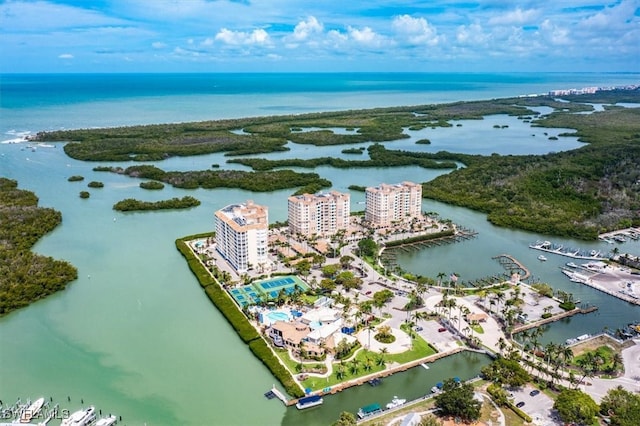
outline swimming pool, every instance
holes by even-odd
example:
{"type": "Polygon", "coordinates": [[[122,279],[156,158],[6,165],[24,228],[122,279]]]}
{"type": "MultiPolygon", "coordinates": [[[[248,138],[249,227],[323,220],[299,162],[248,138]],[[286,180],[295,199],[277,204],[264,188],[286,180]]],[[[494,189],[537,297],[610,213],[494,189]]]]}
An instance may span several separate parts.
{"type": "Polygon", "coordinates": [[[268,326],[278,321],[288,321],[291,319],[291,315],[287,311],[279,310],[275,310],[273,311],[269,311],[261,313],[260,322],[268,326]]]}

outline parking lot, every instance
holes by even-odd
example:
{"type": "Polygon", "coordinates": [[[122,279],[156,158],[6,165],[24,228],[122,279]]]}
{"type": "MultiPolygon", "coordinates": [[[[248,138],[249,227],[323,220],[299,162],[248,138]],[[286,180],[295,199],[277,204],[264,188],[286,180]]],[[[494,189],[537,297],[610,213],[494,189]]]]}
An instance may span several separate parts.
{"type": "Polygon", "coordinates": [[[521,388],[507,390],[514,396],[512,401],[515,405],[523,401],[524,405],[519,408],[526,413],[532,418],[535,425],[544,426],[561,425],[563,424],[557,417],[555,410],[553,410],[553,400],[542,392],[534,396],[531,396],[531,392],[536,388],[527,385],[521,388]]]}

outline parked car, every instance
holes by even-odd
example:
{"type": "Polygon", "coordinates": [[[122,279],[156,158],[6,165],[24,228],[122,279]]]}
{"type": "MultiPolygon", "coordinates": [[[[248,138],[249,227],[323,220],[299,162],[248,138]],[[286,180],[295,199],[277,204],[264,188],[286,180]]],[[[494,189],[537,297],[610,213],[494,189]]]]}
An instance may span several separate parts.
{"type": "Polygon", "coordinates": [[[423,327],[419,326],[417,326],[413,329],[417,332],[423,331],[423,327]]]}
{"type": "Polygon", "coordinates": [[[516,405],[517,408],[522,408],[525,404],[522,400],[520,403],[519,401],[516,405]]]}
{"type": "Polygon", "coordinates": [[[372,292],[373,291],[368,291],[364,294],[366,295],[370,295],[372,292]]]}
{"type": "Polygon", "coordinates": [[[438,332],[445,332],[446,330],[446,328],[442,327],[438,329],[438,332]]]}
{"type": "Polygon", "coordinates": [[[537,395],[541,392],[538,390],[533,390],[530,392],[530,396],[532,396],[532,397],[537,395]]]}

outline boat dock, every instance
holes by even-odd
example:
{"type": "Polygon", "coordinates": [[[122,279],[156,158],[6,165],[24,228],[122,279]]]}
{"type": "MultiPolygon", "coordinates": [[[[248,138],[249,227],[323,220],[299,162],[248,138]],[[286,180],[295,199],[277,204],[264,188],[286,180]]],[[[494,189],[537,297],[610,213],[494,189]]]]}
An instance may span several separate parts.
{"type": "Polygon", "coordinates": [[[531,275],[530,271],[520,262],[512,256],[508,254],[502,254],[492,258],[502,265],[504,269],[510,272],[514,272],[520,274],[520,279],[524,281],[528,279],[531,275]]]}
{"type": "Polygon", "coordinates": [[[266,391],[265,396],[269,399],[276,398],[280,400],[287,406],[295,405],[298,401],[299,400],[289,400],[281,391],[276,388],[275,383],[267,393],[266,391]]]}
{"type": "Polygon", "coordinates": [[[596,250],[585,251],[580,249],[570,248],[566,248],[561,245],[554,244],[549,241],[538,241],[531,244],[528,247],[536,250],[568,257],[576,259],[593,260],[603,260],[605,258],[600,251],[596,250]]]}
{"type": "Polygon", "coordinates": [[[609,295],[636,305],[640,305],[640,292],[637,291],[640,289],[640,280],[632,275],[624,276],[618,276],[608,277],[606,272],[599,272],[583,269],[578,271],[567,268],[561,268],[562,272],[573,282],[584,284],[609,295]]]}
{"type": "Polygon", "coordinates": [[[628,239],[635,240],[640,239],[640,228],[629,227],[631,228],[628,228],[601,234],[597,237],[601,240],[611,244],[615,242],[622,243],[626,242],[628,239]]]}
{"type": "Polygon", "coordinates": [[[587,314],[595,311],[599,308],[594,305],[583,308],[576,307],[575,309],[568,311],[562,312],[551,317],[545,319],[541,319],[537,321],[513,328],[512,334],[516,334],[530,329],[539,327],[546,324],[560,320],[564,318],[578,314],[587,314]]]}

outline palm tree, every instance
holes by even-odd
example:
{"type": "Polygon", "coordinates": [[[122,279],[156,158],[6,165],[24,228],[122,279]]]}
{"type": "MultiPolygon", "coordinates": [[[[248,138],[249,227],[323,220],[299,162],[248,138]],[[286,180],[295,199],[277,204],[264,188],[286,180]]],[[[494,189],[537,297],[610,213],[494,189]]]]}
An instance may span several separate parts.
{"type": "Polygon", "coordinates": [[[368,344],[367,349],[369,349],[371,348],[370,344],[371,336],[372,335],[374,330],[375,330],[375,326],[373,324],[369,324],[367,325],[368,337],[368,344]]]}
{"type": "Polygon", "coordinates": [[[382,347],[379,351],[378,365],[380,365],[384,366],[386,363],[385,355],[388,353],[388,349],[386,347],[382,347]]]}
{"type": "Polygon", "coordinates": [[[438,287],[441,287],[442,285],[442,280],[446,275],[445,273],[441,272],[440,271],[437,275],[438,281],[438,287]]]}
{"type": "Polygon", "coordinates": [[[460,315],[459,314],[458,328],[460,331],[461,327],[461,320],[463,316],[465,317],[471,313],[471,312],[466,306],[462,305],[459,307],[459,311],[460,315]]]}

